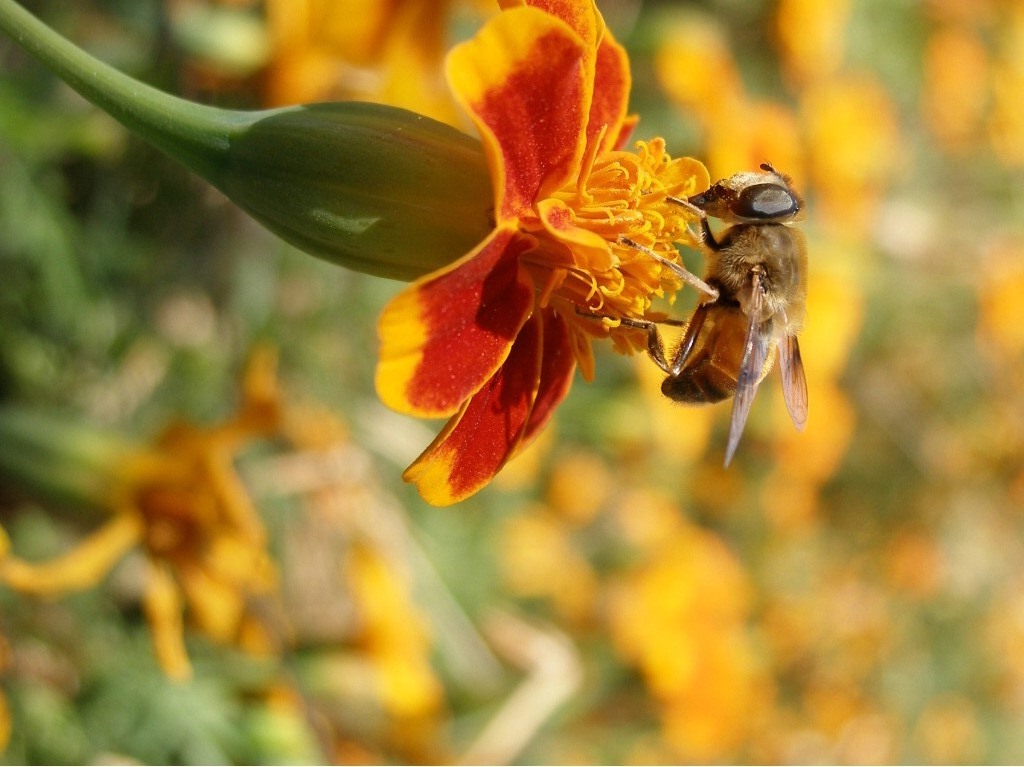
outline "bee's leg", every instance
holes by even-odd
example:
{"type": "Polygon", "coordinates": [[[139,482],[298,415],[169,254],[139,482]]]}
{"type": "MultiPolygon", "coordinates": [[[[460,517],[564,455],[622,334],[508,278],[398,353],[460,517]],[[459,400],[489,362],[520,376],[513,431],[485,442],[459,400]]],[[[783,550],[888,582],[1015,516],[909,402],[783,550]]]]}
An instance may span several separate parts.
{"type": "Polygon", "coordinates": [[[666,197],[667,201],[685,208],[690,211],[699,218],[700,224],[700,240],[711,250],[716,251],[721,249],[721,245],[715,238],[713,233],[710,228],[707,213],[702,209],[685,199],[673,197],[666,197]]]}
{"type": "Polygon", "coordinates": [[[664,371],[674,378],[680,376],[699,336],[707,315],[710,304],[699,304],[687,323],[685,332],[671,363],[664,371]]]}
{"type": "Polygon", "coordinates": [[[719,296],[718,290],[707,283],[682,266],[661,256],[651,249],[624,236],[619,236],[619,243],[637,250],[655,260],[669,269],[685,282],[706,295],[710,301],[716,301],[719,296]]]}
{"type": "Polygon", "coordinates": [[[671,367],[666,357],[663,342],[657,328],[657,324],[681,325],[685,324],[685,320],[666,319],[655,323],[654,321],[629,318],[613,318],[609,316],[585,311],[577,306],[576,311],[577,315],[598,319],[616,319],[622,326],[644,330],[647,334],[647,350],[650,357],[664,373],[670,373],[671,367]]]}

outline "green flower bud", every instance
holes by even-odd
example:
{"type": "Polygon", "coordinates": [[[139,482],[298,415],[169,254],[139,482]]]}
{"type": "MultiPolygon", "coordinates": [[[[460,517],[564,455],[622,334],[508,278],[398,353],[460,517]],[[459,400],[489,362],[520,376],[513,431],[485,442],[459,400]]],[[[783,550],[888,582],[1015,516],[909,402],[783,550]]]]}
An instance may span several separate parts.
{"type": "Polygon", "coordinates": [[[53,32],[11,0],[0,0],[0,28],[82,95],[133,132],[189,167],[278,236],[308,253],[361,272],[408,281],[426,274],[459,258],[487,235],[491,228],[492,191],[486,162],[480,142],[442,123],[402,109],[363,103],[321,104],[253,112],[226,110],[193,103],[161,92],[112,69],[53,32]]]}
{"type": "Polygon", "coordinates": [[[492,196],[486,163],[479,142],[442,123],[404,110],[361,102],[313,105],[256,113],[252,124],[231,137],[223,156],[225,162],[204,176],[243,209],[282,238],[306,252],[358,271],[382,276],[410,280],[433,271],[464,255],[490,232],[492,196]]]}

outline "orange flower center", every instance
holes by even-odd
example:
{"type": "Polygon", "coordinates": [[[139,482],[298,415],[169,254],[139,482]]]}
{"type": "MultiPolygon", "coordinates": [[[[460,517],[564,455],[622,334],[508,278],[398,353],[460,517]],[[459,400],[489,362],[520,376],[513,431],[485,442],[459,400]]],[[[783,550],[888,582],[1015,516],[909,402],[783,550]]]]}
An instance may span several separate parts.
{"type": "Polygon", "coordinates": [[[152,557],[162,559],[196,559],[210,534],[196,514],[197,507],[206,507],[211,510],[214,502],[212,498],[202,496],[193,489],[166,485],[153,485],[141,489],[137,497],[138,509],[146,521],[144,539],[147,550],[152,557]]]}

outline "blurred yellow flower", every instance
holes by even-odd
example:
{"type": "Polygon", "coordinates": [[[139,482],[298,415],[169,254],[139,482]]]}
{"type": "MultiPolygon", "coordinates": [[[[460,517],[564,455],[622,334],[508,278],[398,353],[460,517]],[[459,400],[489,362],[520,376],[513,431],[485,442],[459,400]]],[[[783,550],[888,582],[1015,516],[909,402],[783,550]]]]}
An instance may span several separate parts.
{"type": "Polygon", "coordinates": [[[50,597],[93,587],[133,548],[141,548],[146,562],[142,605],[152,629],[156,655],[165,672],[172,678],[185,679],[192,673],[184,645],[183,616],[214,641],[235,644],[252,651],[267,651],[271,636],[250,611],[252,598],[273,593],[277,574],[267,549],[266,533],[232,464],[237,451],[251,440],[276,434],[280,426],[281,409],[275,377],[275,356],[267,352],[255,354],[243,380],[243,401],[236,415],[218,426],[204,428],[182,423],[171,426],[150,446],[107,456],[104,463],[91,467],[101,488],[99,502],[113,517],[71,551],[47,562],[35,563],[10,555],[0,560],[0,582],[24,593],[50,597]]]}
{"type": "Polygon", "coordinates": [[[900,133],[896,111],[890,96],[878,81],[867,75],[847,75],[818,85],[801,94],[801,119],[806,132],[810,181],[817,194],[815,198],[816,214],[837,232],[861,239],[872,229],[882,192],[894,174],[900,154],[900,133]]]}
{"type": "Polygon", "coordinates": [[[266,11],[272,46],[271,61],[266,72],[265,99],[272,106],[335,100],[363,100],[399,106],[452,124],[458,117],[442,72],[442,62],[447,49],[446,31],[450,16],[451,0],[266,0],[266,11]]]}
{"type": "Polygon", "coordinates": [[[551,468],[546,495],[551,509],[561,518],[572,524],[583,525],[593,521],[613,490],[612,469],[601,457],[594,453],[579,451],[560,456],[551,468]]]}
{"type": "Polygon", "coordinates": [[[913,739],[920,749],[924,762],[931,764],[964,764],[981,762],[985,744],[985,738],[982,724],[979,720],[977,706],[968,698],[959,695],[941,694],[930,700],[916,721],[912,735],[913,739]]]}
{"type": "Polygon", "coordinates": [[[936,597],[946,582],[946,564],[939,545],[933,536],[922,530],[913,530],[906,527],[895,532],[886,544],[883,567],[889,586],[900,593],[915,599],[925,600],[936,597]]]}
{"type": "Polygon", "coordinates": [[[612,581],[608,590],[609,627],[616,650],[624,660],[637,666],[660,707],[663,735],[680,758],[702,762],[728,759],[750,734],[751,722],[759,707],[768,702],[769,687],[759,665],[747,627],[752,589],[740,564],[717,537],[680,521],[674,531],[655,544],[646,562],[612,581]]]}
{"type": "Polygon", "coordinates": [[[979,344],[1000,367],[1009,370],[1017,369],[1024,354],[1024,253],[1024,247],[1015,242],[1002,242],[994,245],[983,260],[978,288],[979,313],[977,331],[979,344]]]}
{"type": "Polygon", "coordinates": [[[600,588],[597,572],[574,540],[575,534],[593,523],[617,490],[613,467],[594,452],[575,451],[558,456],[551,465],[545,492],[546,502],[526,505],[517,516],[506,519],[499,529],[499,566],[505,585],[517,597],[548,601],[561,619],[577,625],[592,618],[598,603],[600,588]]]}
{"type": "Polygon", "coordinates": [[[999,57],[992,67],[992,91],[993,103],[989,126],[990,139],[994,150],[1004,163],[1018,167],[1024,165],[1024,104],[1020,94],[1024,91],[1024,7],[1017,3],[1009,5],[1001,16],[997,27],[1000,38],[998,46],[999,57]]]}
{"type": "Polygon", "coordinates": [[[429,658],[431,646],[429,631],[410,599],[407,588],[393,566],[378,552],[368,546],[356,546],[349,552],[344,567],[345,580],[352,592],[358,611],[357,643],[364,648],[372,664],[376,697],[388,715],[400,720],[409,720],[431,716],[440,712],[444,702],[444,691],[430,664],[429,658]]]}
{"type": "Polygon", "coordinates": [[[676,536],[684,530],[686,524],[678,507],[668,495],[645,488],[630,488],[617,498],[612,510],[614,522],[627,544],[645,553],[657,551],[659,547],[667,541],[674,540],[676,536]]]}
{"type": "Polygon", "coordinates": [[[677,26],[657,53],[656,70],[662,87],[683,112],[696,118],[704,148],[704,159],[712,178],[725,178],[736,172],[757,167],[766,160],[786,172],[797,186],[802,186],[804,178],[803,159],[799,125],[791,110],[779,104],[751,99],[747,94],[720,27],[709,21],[694,20],[677,26]]]}
{"type": "Polygon", "coordinates": [[[1016,0],[1011,0],[1007,3],[1002,0],[976,0],[970,3],[964,3],[960,0],[926,0],[923,5],[928,17],[940,23],[944,23],[965,25],[990,23],[994,17],[998,5],[1012,5],[1016,0]]]}
{"type": "Polygon", "coordinates": [[[904,725],[887,706],[887,701],[874,690],[869,680],[906,660],[894,657],[899,651],[899,632],[895,601],[872,573],[873,564],[855,564],[834,554],[812,536],[776,537],[766,551],[778,587],[766,592],[758,627],[777,679],[785,679],[789,693],[763,712],[754,760],[791,763],[887,763],[900,760],[899,736],[904,725]],[[765,735],[769,750],[761,752],[765,735]]]}
{"type": "Polygon", "coordinates": [[[596,574],[587,559],[574,548],[571,536],[572,528],[543,505],[536,504],[506,521],[499,531],[499,567],[504,581],[511,592],[521,598],[541,599],[550,602],[555,611],[564,619],[576,623],[584,621],[591,616],[597,599],[599,586],[596,574]]]}
{"type": "MultiPolygon", "coordinates": [[[[4,752],[9,742],[12,731],[12,725],[11,712],[4,692],[0,688],[0,755],[4,752]]],[[[9,647],[4,636],[0,633],[0,679],[4,677],[9,661],[9,647]]],[[[7,554],[0,543],[0,560],[7,554]]]]}
{"type": "Polygon", "coordinates": [[[988,48],[976,32],[956,25],[950,25],[932,32],[928,40],[923,59],[924,75],[921,110],[930,130],[946,151],[961,152],[974,149],[983,127],[990,97],[990,58],[988,48]]]}
{"type": "Polygon", "coordinates": [[[840,70],[845,52],[845,40],[850,12],[850,0],[780,0],[776,11],[775,28],[781,62],[790,84],[795,90],[799,90],[811,83],[829,79],[840,70]]]}
{"type": "Polygon", "coordinates": [[[965,6],[948,0],[933,0],[927,8],[936,28],[929,37],[923,60],[924,77],[921,110],[929,128],[945,151],[958,153],[978,150],[984,136],[1001,162],[1010,166],[1024,165],[1024,110],[1019,95],[1024,84],[1024,8],[1018,3],[981,2],[965,6]]]}
{"type": "Polygon", "coordinates": [[[660,83],[670,97],[686,112],[694,115],[702,127],[706,127],[719,117],[724,117],[734,112],[736,102],[743,99],[744,86],[721,27],[709,19],[694,17],[667,30],[655,59],[656,72],[660,83]]]}

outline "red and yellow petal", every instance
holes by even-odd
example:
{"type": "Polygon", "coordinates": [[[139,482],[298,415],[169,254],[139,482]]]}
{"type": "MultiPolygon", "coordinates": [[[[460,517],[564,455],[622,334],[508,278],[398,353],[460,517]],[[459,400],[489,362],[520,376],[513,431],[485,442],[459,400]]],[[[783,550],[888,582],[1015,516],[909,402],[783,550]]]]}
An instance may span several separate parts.
{"type": "Polygon", "coordinates": [[[434,505],[450,505],[468,497],[488,484],[515,451],[527,427],[540,384],[543,331],[542,317],[538,312],[521,330],[504,364],[447,425],[434,441],[403,475],[407,482],[414,483],[424,500],[434,505]]]}
{"type": "Polygon", "coordinates": [[[378,329],[381,342],[380,357],[376,372],[376,387],[381,400],[394,410],[423,417],[444,417],[452,415],[500,369],[534,304],[534,286],[526,270],[520,263],[520,256],[534,244],[534,240],[510,227],[496,229],[478,248],[444,270],[421,279],[394,298],[383,310],[378,329]]]}
{"type": "Polygon", "coordinates": [[[543,347],[541,361],[540,382],[527,425],[524,430],[519,449],[524,447],[543,430],[550,420],[556,408],[566,396],[571,386],[576,365],[569,325],[559,312],[549,307],[540,311],[543,323],[543,347]]]}
{"type": "Polygon", "coordinates": [[[627,114],[629,93],[631,86],[631,74],[628,56],[624,48],[606,31],[597,50],[593,96],[587,128],[588,143],[597,140],[603,129],[604,131],[600,152],[605,152],[619,148],[623,139],[624,125],[627,114]]]}
{"type": "Polygon", "coordinates": [[[509,9],[487,23],[474,38],[453,48],[446,62],[448,80],[454,94],[473,119],[481,135],[495,187],[497,221],[509,221],[530,208],[533,201],[561,187],[574,178],[585,149],[586,126],[591,104],[595,57],[590,47],[563,21],[536,8],[522,7],[509,9]]]}

